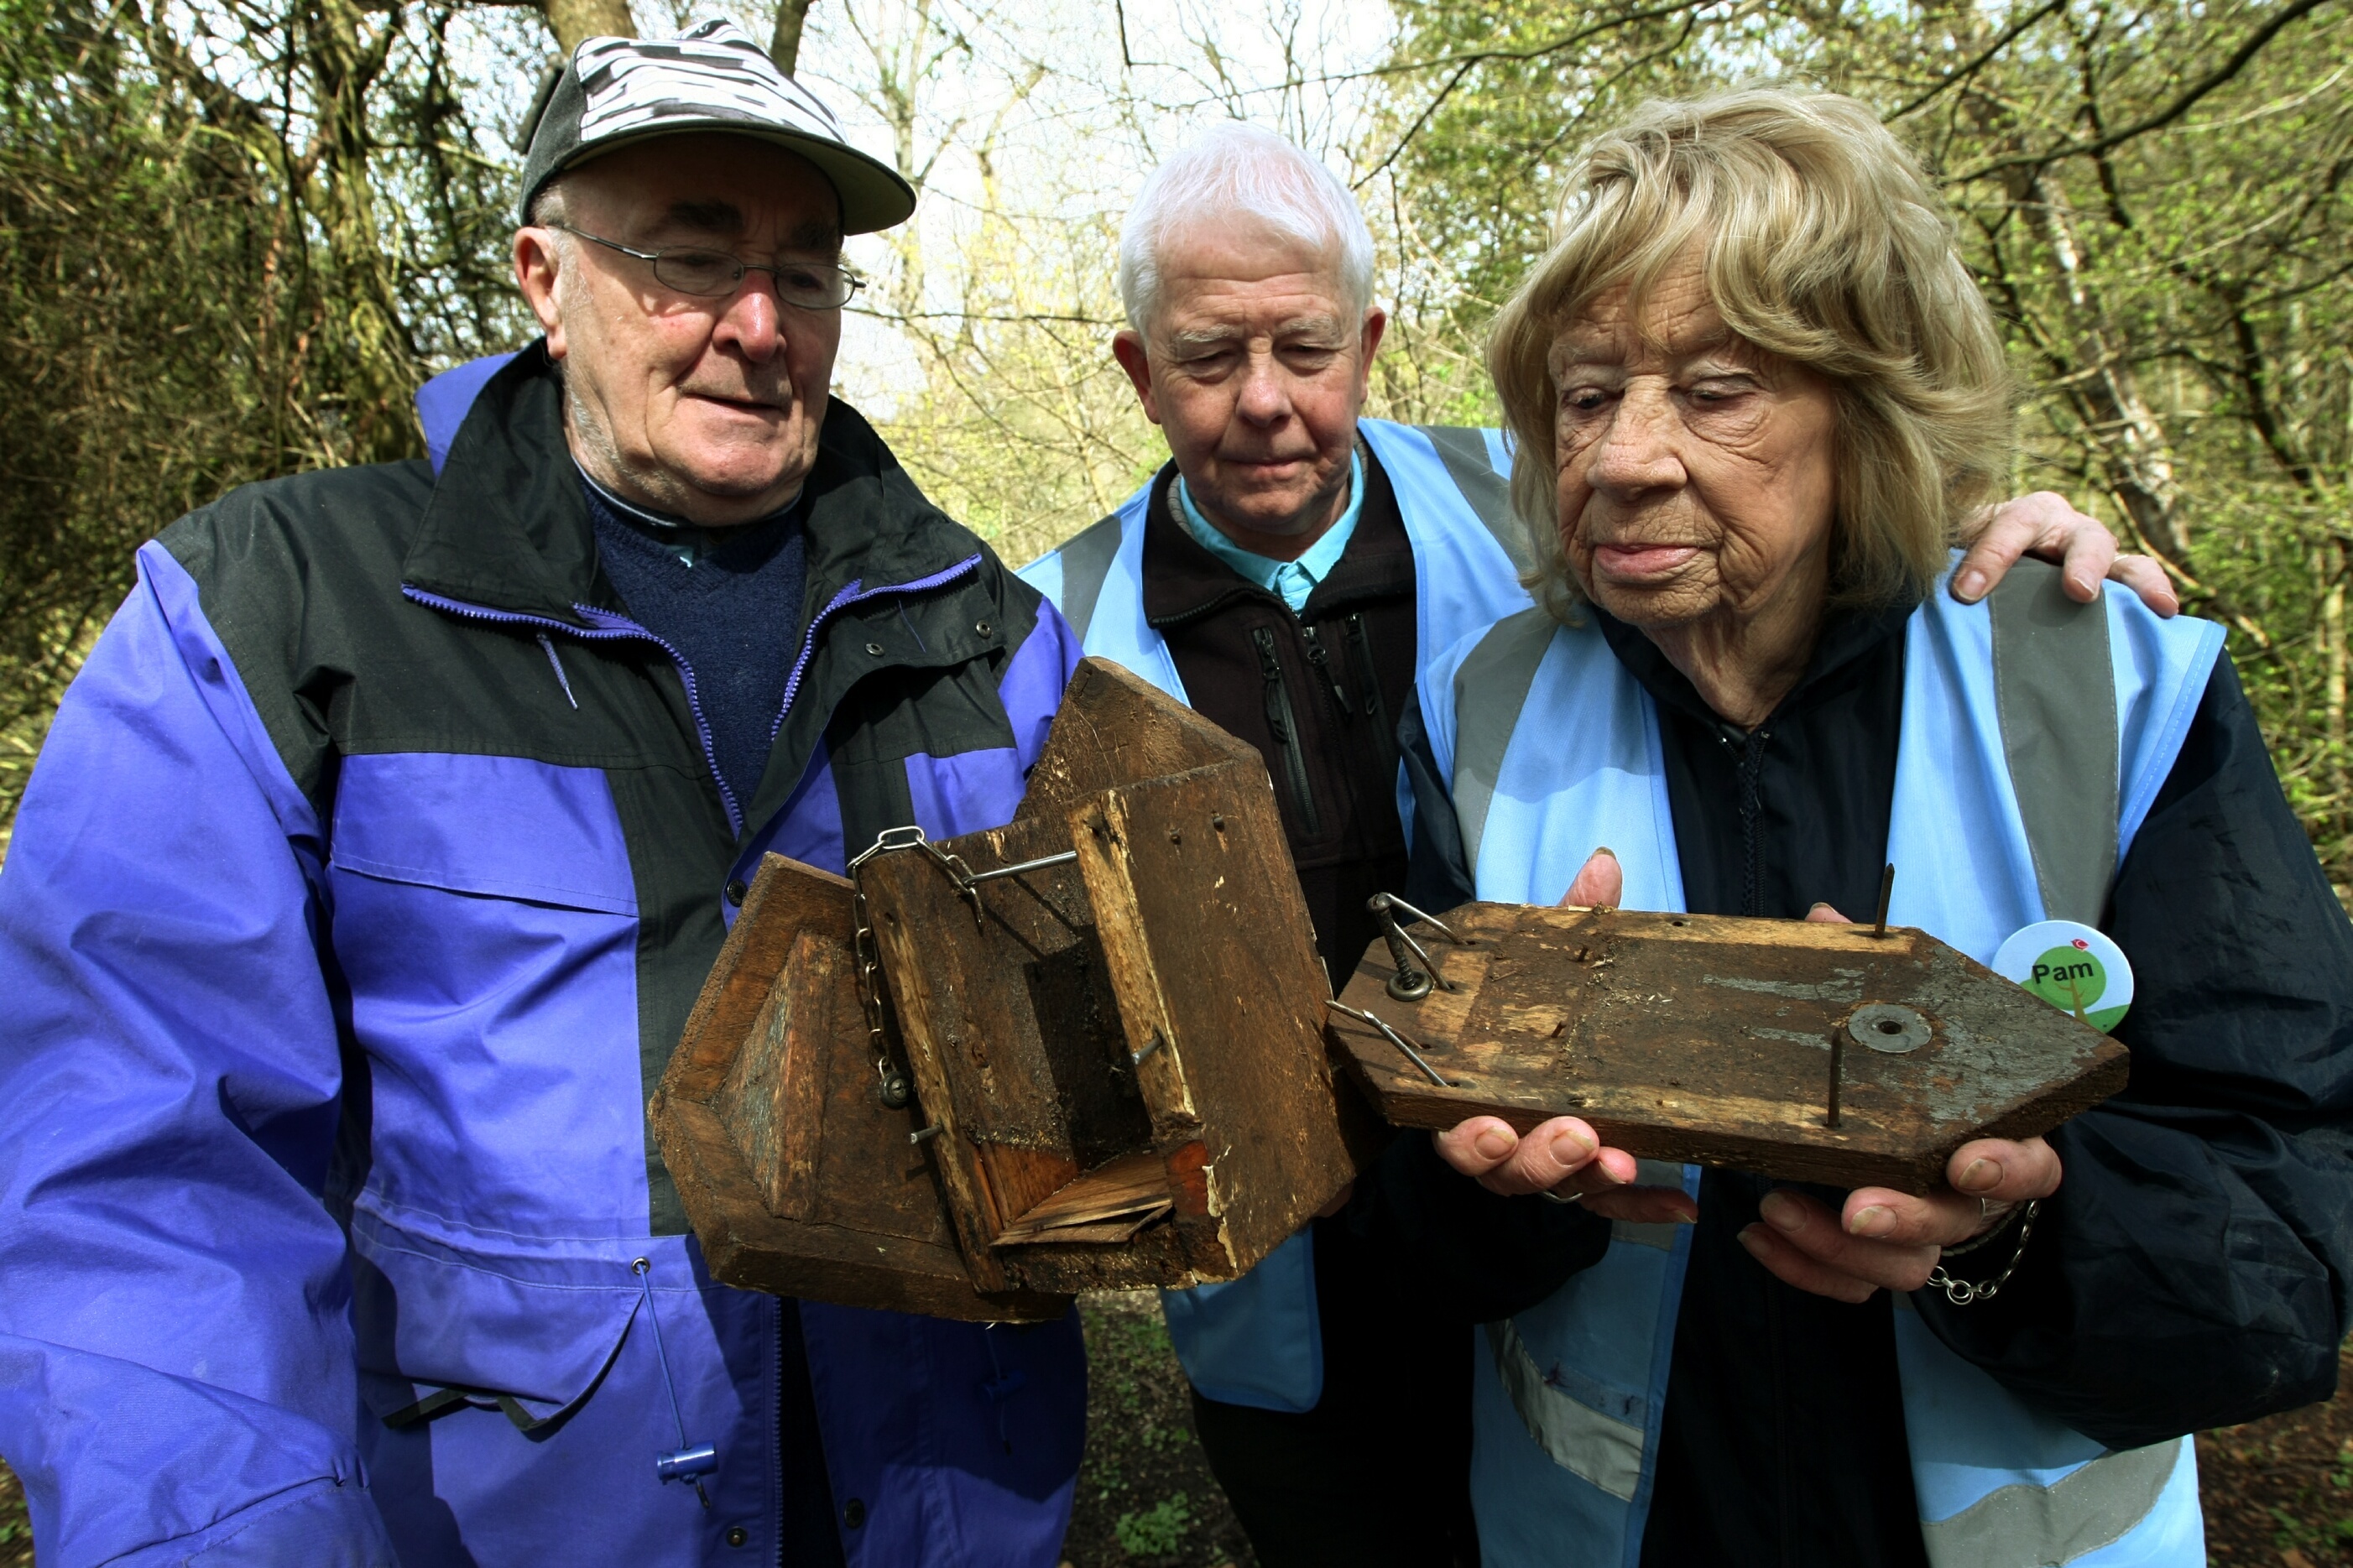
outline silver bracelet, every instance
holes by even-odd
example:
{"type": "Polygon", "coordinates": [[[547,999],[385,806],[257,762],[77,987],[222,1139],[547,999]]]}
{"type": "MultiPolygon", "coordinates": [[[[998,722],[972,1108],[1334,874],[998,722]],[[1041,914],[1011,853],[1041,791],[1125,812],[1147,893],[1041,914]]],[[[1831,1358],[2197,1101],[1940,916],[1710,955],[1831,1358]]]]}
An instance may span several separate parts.
{"type": "MultiPolygon", "coordinates": [[[[2007,1265],[1996,1278],[1980,1283],[1957,1279],[1949,1274],[1940,1261],[1926,1281],[1926,1287],[1942,1289],[1948,1302],[1958,1307],[1994,1298],[2015,1273],[2029,1240],[2039,1208],[2039,1200],[2029,1200],[2017,1210],[2019,1230],[2016,1246],[2007,1265]]],[[[1978,1239],[1980,1243],[2000,1232],[2004,1226],[1978,1239]]]]}

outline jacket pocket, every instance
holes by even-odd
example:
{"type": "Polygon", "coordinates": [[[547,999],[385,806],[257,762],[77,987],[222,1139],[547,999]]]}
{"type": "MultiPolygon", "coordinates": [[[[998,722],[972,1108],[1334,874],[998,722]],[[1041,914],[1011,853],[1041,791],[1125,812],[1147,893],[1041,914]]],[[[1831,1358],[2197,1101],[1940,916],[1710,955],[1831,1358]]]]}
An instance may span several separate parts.
{"type": "Polygon", "coordinates": [[[408,752],[354,755],[344,760],[338,784],[330,859],[338,867],[382,879],[418,884],[466,893],[633,917],[638,912],[634,880],[617,808],[602,770],[553,765],[524,758],[456,753],[408,752]]]}
{"type": "Polygon", "coordinates": [[[630,861],[610,787],[601,772],[495,756],[402,753],[346,758],[339,782],[327,879],[331,940],[349,997],[349,1029],[369,1060],[367,1183],[377,1212],[445,1217],[523,1237],[629,1237],[646,1229],[649,1178],[643,1121],[649,1052],[641,1036],[638,1002],[639,929],[630,861]]]}
{"type": "Polygon", "coordinates": [[[533,1431],[568,1414],[589,1396],[610,1368],[644,1300],[619,1246],[604,1257],[495,1254],[451,1246],[362,1210],[353,1216],[354,1331],[364,1398],[374,1415],[401,1426],[465,1403],[496,1406],[523,1431],[533,1431]]]}

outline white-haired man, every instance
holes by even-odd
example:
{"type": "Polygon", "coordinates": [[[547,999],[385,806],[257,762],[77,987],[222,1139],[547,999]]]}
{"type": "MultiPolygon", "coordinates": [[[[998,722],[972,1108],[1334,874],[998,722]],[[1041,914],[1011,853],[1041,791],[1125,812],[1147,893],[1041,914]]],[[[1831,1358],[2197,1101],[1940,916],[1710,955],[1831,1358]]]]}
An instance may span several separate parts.
{"type": "MultiPolygon", "coordinates": [[[[1525,548],[1507,515],[1504,448],[1495,430],[1406,426],[1361,416],[1387,316],[1372,300],[1373,242],[1353,196],[1324,167],[1271,132],[1233,123],[1212,129],[1154,173],[1126,219],[1119,279],[1128,322],[1112,349],[1170,445],[1172,461],[1119,510],[1022,573],[1060,606],[1092,653],[1117,659],[1259,747],[1268,761],[1321,951],[1336,975],[1375,938],[1366,898],[1404,886],[1409,826],[1399,816],[1395,721],[1422,663],[1468,633],[1529,604],[1518,583],[1525,548]]],[[[1467,1488],[1473,1324],[1546,1297],[1587,1258],[1527,1239],[1568,1227],[1557,1205],[1493,1195],[1411,1167],[1438,1161],[1427,1138],[1399,1138],[1344,1210],[1315,1222],[1240,1281],[1165,1296],[1169,1329],[1194,1387],[1197,1426],[1211,1464],[1266,1565],[1475,1563],[1467,1488]],[[1414,1234],[1425,1258],[1481,1258],[1481,1268],[1402,1275],[1366,1239],[1377,1214],[1384,1235],[1414,1234]],[[1518,1279],[1498,1273],[1497,1257],[1535,1259],[1518,1279]],[[1445,1281],[1450,1272],[1481,1279],[1477,1300],[1445,1281]]],[[[2065,555],[2071,591],[2087,600],[2117,557],[2109,535],[2054,496],[2038,494],[1998,512],[1955,580],[1979,597],[2025,547],[2065,555]]],[[[2149,562],[2124,557],[2116,573],[2169,611],[2173,596],[2149,562]]]]}
{"type": "Polygon", "coordinates": [[[13,1005],[0,1070],[0,1446],[24,1478],[44,1562],[362,1568],[529,1564],[1051,1565],[1065,1531],[1083,1429],[1083,1354],[1075,1322],[988,1327],[779,1300],[711,1280],[644,1120],[647,1098],[766,849],[833,868],[891,826],[948,833],[1009,819],[1078,654],[1067,626],[974,537],[926,503],[873,430],[828,392],[850,278],[839,238],[906,219],[914,195],[732,26],[712,22],[671,41],[590,38],[576,50],[531,136],[512,254],[543,340],[423,396],[432,459],[304,475],[243,489],[165,529],[61,709],[25,799],[0,890],[0,982],[13,1005]]]}

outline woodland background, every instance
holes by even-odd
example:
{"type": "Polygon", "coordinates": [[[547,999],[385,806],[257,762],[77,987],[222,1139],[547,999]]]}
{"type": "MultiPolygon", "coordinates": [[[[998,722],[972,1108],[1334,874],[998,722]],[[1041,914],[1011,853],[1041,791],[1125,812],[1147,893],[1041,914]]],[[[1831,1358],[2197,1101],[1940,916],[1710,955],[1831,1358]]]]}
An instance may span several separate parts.
{"type": "MultiPolygon", "coordinates": [[[[2016,487],[2060,489],[2166,563],[2191,610],[2224,621],[2287,791],[2341,890],[2353,902],[2353,757],[2347,738],[2347,592],[2353,546],[2353,0],[785,0],[722,6],[839,109],[859,144],[893,162],[923,195],[918,221],[851,247],[874,283],[849,324],[839,381],[935,499],[1021,563],[1107,511],[1166,457],[1109,355],[1116,226],[1145,169],[1205,121],[1236,116],[1277,127],[1325,159],[1360,195],[1380,247],[1379,293],[1394,321],[1374,380],[1373,412],[1415,420],[1493,421],[1479,352],[1485,323],[1544,244],[1562,171],[1577,143],[1642,98],[1767,78],[1818,83],[1863,97],[1918,150],[1959,211],[1967,256],[2005,326],[2021,384],[2016,487]]],[[[131,579],[134,546],[174,517],[237,484],[300,468],[421,455],[409,395],[432,373],[530,336],[506,262],[518,124],[554,51],[596,32],[667,32],[712,10],[698,0],[0,0],[0,847],[57,700],[131,579]]],[[[1094,1302],[1097,1423],[1070,1551],[1094,1563],[1247,1560],[1187,1434],[1176,1374],[1152,1317],[1094,1302]]],[[[2353,1414],[2330,1407],[2208,1439],[2210,1542],[2219,1562],[2353,1562],[2353,1414]]],[[[0,1563],[27,1546],[12,1479],[0,1469],[0,1563]]]]}

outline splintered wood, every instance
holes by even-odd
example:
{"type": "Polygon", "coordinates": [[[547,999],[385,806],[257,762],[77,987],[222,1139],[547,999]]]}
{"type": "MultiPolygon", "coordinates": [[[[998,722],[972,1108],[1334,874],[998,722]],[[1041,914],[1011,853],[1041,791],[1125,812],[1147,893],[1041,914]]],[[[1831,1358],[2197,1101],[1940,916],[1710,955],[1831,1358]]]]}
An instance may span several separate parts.
{"type": "Polygon", "coordinates": [[[879,855],[860,868],[887,984],[927,1118],[943,1187],[976,1282],[984,1289],[1067,1290],[1233,1279],[1297,1229],[1353,1175],[1356,1164],[1341,1130],[1320,1020],[1327,988],[1262,760],[1248,747],[1115,666],[1089,660],[1073,682],[1015,823],[938,845],[974,879],[967,886],[925,852],[879,855]],[[994,880],[988,871],[1069,852],[1072,859],[994,880]]]}
{"type": "Polygon", "coordinates": [[[853,971],[851,885],[840,878],[774,855],[766,858],[648,1110],[657,1139],[713,1278],[741,1288],[944,1317],[1016,1321],[1059,1318],[1069,1307],[1069,1297],[1019,1291],[983,1296],[975,1288],[923,1151],[909,1139],[921,1125],[913,1108],[892,1110],[881,1102],[853,971]]]}
{"type": "Polygon", "coordinates": [[[1359,1127],[1344,1131],[1321,1020],[1328,989],[1260,755],[1117,666],[1089,658],[1073,678],[1014,823],[934,844],[898,829],[843,879],[773,855],[765,859],[650,1107],[654,1132],[715,1277],[733,1285],[850,1304],[990,1321],[1051,1317],[1080,1289],[1234,1279],[1309,1220],[1356,1173],[1359,1127]],[[879,1059],[858,975],[856,896],[863,889],[884,1028],[879,1059]]]}
{"type": "Polygon", "coordinates": [[[2123,1088],[2127,1058],[2123,1046],[1917,930],[1717,917],[1472,903],[1440,916],[1468,945],[1451,944],[1430,924],[1409,925],[1443,983],[1417,1002],[1396,999],[1388,949],[1376,942],[1343,992],[1343,1004],[1385,1019],[1445,1082],[1441,1087],[1375,1027],[1335,1012],[1329,1030],[1386,1119],[1401,1126],[1446,1127],[1484,1112],[1525,1130],[1561,1113],[1583,1117],[1606,1143],[1643,1157],[1753,1170],[1778,1178],[1925,1192],[1941,1185],[1949,1154],[1972,1138],[2037,1136],[2123,1088]]]}

